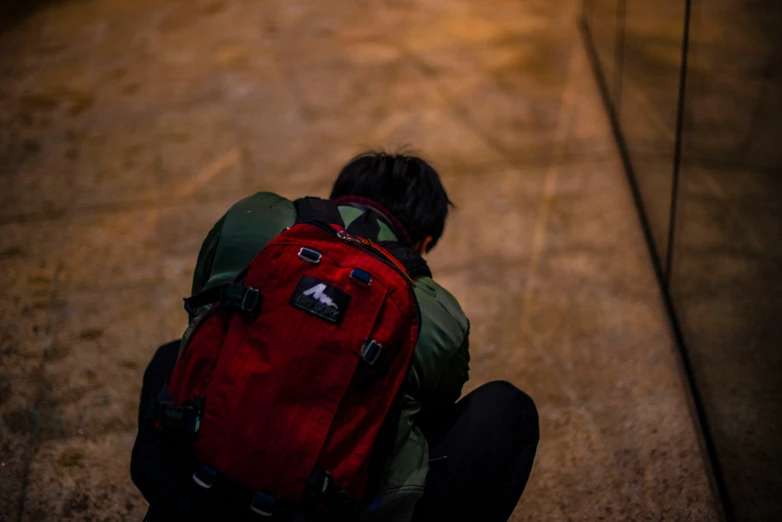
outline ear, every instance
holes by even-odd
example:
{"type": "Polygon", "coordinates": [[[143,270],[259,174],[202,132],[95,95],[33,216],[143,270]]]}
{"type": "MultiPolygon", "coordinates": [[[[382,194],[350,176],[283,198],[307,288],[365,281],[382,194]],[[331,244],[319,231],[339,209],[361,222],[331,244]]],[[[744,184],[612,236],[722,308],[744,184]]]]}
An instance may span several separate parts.
{"type": "Polygon", "coordinates": [[[414,250],[422,256],[426,253],[428,248],[431,243],[433,238],[430,236],[426,236],[425,238],[413,246],[414,250]]]}

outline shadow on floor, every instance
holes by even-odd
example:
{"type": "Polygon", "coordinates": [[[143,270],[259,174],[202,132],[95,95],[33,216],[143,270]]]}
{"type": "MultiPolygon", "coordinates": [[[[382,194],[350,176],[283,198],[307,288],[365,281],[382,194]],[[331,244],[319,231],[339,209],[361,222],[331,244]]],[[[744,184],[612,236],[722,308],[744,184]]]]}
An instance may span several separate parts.
{"type": "Polygon", "coordinates": [[[23,22],[34,12],[48,5],[61,4],[78,0],[10,0],[0,3],[0,36],[1,36],[18,24],[23,22]]]}

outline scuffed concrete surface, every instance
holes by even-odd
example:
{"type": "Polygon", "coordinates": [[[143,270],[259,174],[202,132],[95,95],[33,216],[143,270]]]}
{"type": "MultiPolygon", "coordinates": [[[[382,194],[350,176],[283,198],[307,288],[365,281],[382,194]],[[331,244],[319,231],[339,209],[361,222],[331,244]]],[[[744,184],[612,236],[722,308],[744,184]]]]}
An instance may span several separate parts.
{"type": "Polygon", "coordinates": [[[472,321],[472,388],[490,380],[507,379],[527,391],[539,404],[542,440],[530,482],[512,520],[715,520],[715,510],[669,331],[640,228],[576,28],[577,3],[569,0],[411,1],[259,1],[65,0],[50,2],[7,24],[0,38],[0,286],[0,521],[140,521],[146,505],[129,480],[128,464],[142,373],[156,346],[180,335],[186,322],[180,299],[186,295],[200,240],[233,201],[253,191],[272,190],[287,196],[326,195],[339,166],[362,148],[410,145],[433,161],[458,207],[431,262],[436,277],[459,298],[472,321]]]}

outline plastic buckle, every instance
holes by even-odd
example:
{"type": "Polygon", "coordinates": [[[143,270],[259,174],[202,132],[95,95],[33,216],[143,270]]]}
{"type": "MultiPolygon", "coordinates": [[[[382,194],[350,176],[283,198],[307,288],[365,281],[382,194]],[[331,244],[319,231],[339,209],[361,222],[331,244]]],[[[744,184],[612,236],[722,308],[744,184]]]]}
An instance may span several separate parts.
{"type": "Polygon", "coordinates": [[[187,404],[183,407],[184,415],[185,425],[188,435],[196,435],[200,429],[200,425],[201,417],[200,412],[198,408],[192,405],[187,404]]]}
{"type": "Polygon", "coordinates": [[[184,409],[176,406],[172,403],[162,402],[158,402],[155,407],[154,412],[156,418],[164,428],[168,429],[173,428],[181,428],[186,421],[186,417],[184,409]]]}
{"type": "Polygon", "coordinates": [[[265,517],[273,517],[276,505],[276,499],[266,494],[257,491],[250,505],[250,510],[259,515],[265,517]]]}
{"type": "Polygon", "coordinates": [[[331,483],[331,474],[328,472],[320,468],[315,468],[308,479],[308,491],[313,498],[317,500],[324,496],[328,490],[331,483]]]}
{"type": "Polygon", "coordinates": [[[156,401],[152,406],[152,419],[158,421],[163,429],[186,434],[191,436],[197,434],[200,427],[201,416],[198,408],[187,404],[183,407],[179,407],[172,403],[156,401]]]}
{"type": "Polygon", "coordinates": [[[331,486],[331,475],[329,472],[325,472],[324,475],[322,482],[321,488],[319,493],[320,495],[324,495],[329,489],[330,484],[331,486]]]}
{"type": "Polygon", "coordinates": [[[192,475],[193,481],[199,486],[205,489],[210,489],[214,484],[218,476],[217,471],[210,467],[202,464],[196,470],[192,475]]]}
{"type": "Polygon", "coordinates": [[[232,284],[224,287],[220,300],[225,306],[232,307],[253,316],[257,316],[260,310],[260,305],[262,304],[263,294],[258,289],[240,284],[232,284]]]}
{"type": "Polygon", "coordinates": [[[242,311],[249,312],[255,314],[260,303],[261,299],[261,292],[256,289],[251,287],[247,287],[242,298],[240,308],[242,311]]]}
{"type": "Polygon", "coordinates": [[[363,270],[356,268],[351,271],[350,276],[351,280],[356,283],[362,286],[369,287],[372,281],[372,276],[367,272],[363,270]]]}
{"type": "Polygon", "coordinates": [[[318,264],[322,258],[322,254],[318,251],[307,247],[302,247],[298,253],[298,257],[306,261],[314,264],[318,264]]]}
{"type": "Polygon", "coordinates": [[[362,346],[360,355],[362,360],[371,366],[375,364],[379,357],[381,353],[382,349],[382,345],[374,340],[366,340],[362,346]]]}

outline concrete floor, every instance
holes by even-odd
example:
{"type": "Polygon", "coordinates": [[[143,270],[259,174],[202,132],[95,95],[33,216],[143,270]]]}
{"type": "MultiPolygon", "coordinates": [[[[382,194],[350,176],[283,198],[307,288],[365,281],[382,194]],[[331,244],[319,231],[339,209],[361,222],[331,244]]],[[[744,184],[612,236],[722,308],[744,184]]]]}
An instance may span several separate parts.
{"type": "Polygon", "coordinates": [[[466,391],[493,379],[507,379],[525,390],[539,403],[542,439],[532,477],[512,520],[717,520],[717,515],[670,332],[636,214],[576,27],[577,2],[569,0],[395,1],[264,1],[63,0],[49,2],[4,26],[0,48],[0,522],[140,520],[146,505],[129,481],[128,468],[141,375],[155,347],[180,335],[186,322],[181,306],[203,236],[233,201],[256,190],[272,190],[290,197],[326,194],[339,166],[362,148],[410,146],[433,161],[458,207],[430,261],[436,277],[459,298],[472,321],[472,378],[466,391]]]}

